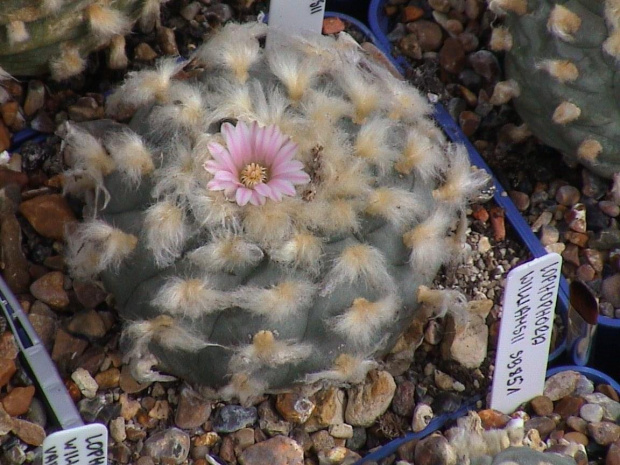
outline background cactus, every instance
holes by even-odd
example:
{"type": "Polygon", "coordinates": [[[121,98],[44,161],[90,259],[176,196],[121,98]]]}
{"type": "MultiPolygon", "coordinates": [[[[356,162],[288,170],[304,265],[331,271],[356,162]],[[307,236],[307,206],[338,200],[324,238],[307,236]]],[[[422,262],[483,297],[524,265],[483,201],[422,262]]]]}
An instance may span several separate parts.
{"type": "Polygon", "coordinates": [[[153,368],[211,388],[214,396],[247,400],[264,393],[324,380],[340,383],[362,381],[377,357],[389,351],[422,302],[439,315],[465,308],[458,293],[427,290],[440,265],[459,253],[465,227],[454,229],[468,199],[488,181],[486,173],[470,168],[465,148],[448,144],[429,116],[432,108],[418,92],[369,59],[349,37],[287,37],[272,31],[267,49],[260,46],[268,27],[256,23],[228,26],[203,45],[188,64],[164,59],[156,69],[133,73],[108,100],[107,111],[112,116],[135,114],[128,125],[109,120],[65,126],[66,159],[73,168],[65,174],[65,190],[86,195],[88,219],[68,239],[68,262],[76,278],[94,277],[99,272],[107,289],[113,293],[121,315],[130,322],[123,332],[127,358],[137,379],[170,379],[153,368]]]}
{"type": "Polygon", "coordinates": [[[130,31],[135,21],[140,19],[140,27],[144,30],[152,29],[159,18],[160,0],[3,0],[0,16],[0,68],[10,75],[17,76],[37,75],[50,73],[55,80],[63,80],[83,71],[86,63],[85,58],[92,51],[110,45],[108,64],[112,69],[121,69],[127,66],[124,35],[130,31]]]}
{"type": "Polygon", "coordinates": [[[620,11],[616,0],[592,1],[583,0],[566,1],[544,0],[490,0],[489,5],[494,12],[505,15],[504,26],[494,30],[490,48],[505,51],[505,71],[508,79],[517,84],[520,91],[514,102],[517,110],[534,134],[547,144],[559,150],[571,161],[577,161],[600,175],[608,177],[620,170],[620,112],[617,96],[617,65],[620,58],[620,11]]]}

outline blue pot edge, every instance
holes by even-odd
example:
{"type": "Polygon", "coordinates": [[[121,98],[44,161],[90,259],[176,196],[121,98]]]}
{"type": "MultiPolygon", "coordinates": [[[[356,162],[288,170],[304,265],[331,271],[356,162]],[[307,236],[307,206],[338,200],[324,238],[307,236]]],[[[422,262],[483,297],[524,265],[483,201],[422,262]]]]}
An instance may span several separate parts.
{"type": "MultiPolygon", "coordinates": [[[[393,440],[354,463],[353,465],[361,465],[371,461],[376,462],[389,456],[395,453],[399,447],[413,440],[422,439],[437,431],[447,423],[465,415],[472,410],[476,410],[476,403],[481,399],[481,395],[469,400],[466,405],[462,407],[453,413],[439,416],[433,419],[425,429],[417,433],[410,433],[400,438],[393,440]]],[[[608,375],[596,369],[584,366],[566,365],[550,368],[546,373],[546,379],[560,372],[567,371],[575,371],[584,375],[596,384],[609,384],[616,392],[620,394],[620,384],[613,379],[608,375]]]]}

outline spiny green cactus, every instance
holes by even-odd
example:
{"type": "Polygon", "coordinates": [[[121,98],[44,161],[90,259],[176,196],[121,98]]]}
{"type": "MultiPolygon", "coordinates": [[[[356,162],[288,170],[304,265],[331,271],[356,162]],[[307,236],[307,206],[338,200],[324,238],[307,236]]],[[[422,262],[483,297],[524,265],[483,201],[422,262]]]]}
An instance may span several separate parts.
{"type": "Polygon", "coordinates": [[[422,301],[439,313],[464,307],[457,294],[426,289],[441,264],[457,255],[463,237],[451,232],[468,200],[489,180],[486,173],[470,168],[465,148],[449,144],[429,117],[432,108],[420,94],[367,57],[349,37],[289,37],[270,30],[266,49],[260,45],[268,29],[264,24],[228,25],[198,50],[189,64],[164,59],[156,69],[134,73],[106,102],[110,116],[136,111],[128,126],[110,120],[65,126],[66,158],[73,167],[66,175],[66,191],[86,195],[90,218],[68,239],[68,262],[75,277],[86,278],[100,274],[127,324],[123,335],[127,358],[137,379],[170,379],[151,368],[212,388],[214,396],[247,400],[264,393],[285,389],[299,383],[359,381],[393,345],[422,301]]]}
{"type": "Polygon", "coordinates": [[[135,21],[140,19],[141,29],[150,30],[159,19],[160,0],[2,0],[0,16],[0,69],[12,76],[40,75],[50,73],[55,80],[64,80],[83,71],[85,66],[85,58],[91,51],[110,46],[108,63],[112,69],[121,69],[127,66],[124,35],[130,31],[135,21]]]}
{"type": "Polygon", "coordinates": [[[620,170],[620,109],[617,92],[618,82],[617,68],[620,57],[620,3],[616,0],[573,0],[567,1],[545,0],[490,0],[489,8],[505,17],[503,26],[494,30],[490,48],[506,51],[505,68],[507,78],[517,85],[520,91],[514,101],[517,110],[534,134],[547,144],[559,150],[571,161],[577,161],[600,175],[608,177],[620,170]]]}

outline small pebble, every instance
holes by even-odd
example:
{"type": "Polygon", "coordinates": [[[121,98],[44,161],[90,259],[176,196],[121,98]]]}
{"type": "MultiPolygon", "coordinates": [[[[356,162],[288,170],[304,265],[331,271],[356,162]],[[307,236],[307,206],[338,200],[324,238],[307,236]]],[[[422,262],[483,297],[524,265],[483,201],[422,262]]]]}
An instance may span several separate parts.
{"type": "Polygon", "coordinates": [[[174,464],[181,464],[186,460],[189,454],[190,446],[190,438],[187,433],[177,428],[169,428],[169,429],[155,433],[148,438],[144,443],[144,453],[150,457],[162,459],[167,458],[172,459],[174,464]]]}
{"type": "Polygon", "coordinates": [[[82,368],[78,368],[72,373],[71,378],[76,384],[84,397],[89,398],[94,398],[96,395],[99,387],[97,383],[87,370],[82,368]]]}
{"type": "Polygon", "coordinates": [[[601,422],[589,423],[587,429],[588,429],[588,433],[595,441],[599,445],[607,446],[616,441],[620,438],[620,426],[614,423],[607,421],[603,421],[601,422]]]}
{"type": "Polygon", "coordinates": [[[245,427],[252,426],[257,420],[257,409],[254,407],[244,407],[237,405],[225,405],[216,411],[212,426],[214,431],[220,433],[230,433],[245,427]]]}
{"type": "Polygon", "coordinates": [[[586,403],[581,408],[579,412],[579,416],[584,420],[590,423],[600,422],[603,418],[604,413],[603,409],[600,405],[596,404],[586,403]]]}
{"type": "Polygon", "coordinates": [[[304,454],[303,450],[298,443],[291,439],[283,436],[277,436],[273,438],[253,445],[244,450],[240,457],[240,462],[246,465],[304,465],[304,454]]]}
{"type": "Polygon", "coordinates": [[[420,403],[416,405],[413,413],[412,424],[412,428],[413,432],[419,432],[425,429],[434,417],[433,411],[430,405],[420,403]]]}

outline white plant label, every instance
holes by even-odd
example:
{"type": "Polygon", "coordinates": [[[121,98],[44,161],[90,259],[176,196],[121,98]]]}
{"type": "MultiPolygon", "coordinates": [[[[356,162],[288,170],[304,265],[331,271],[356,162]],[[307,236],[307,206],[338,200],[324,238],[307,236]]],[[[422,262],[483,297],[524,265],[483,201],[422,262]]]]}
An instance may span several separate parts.
{"type": "Polygon", "coordinates": [[[556,253],[551,253],[533,260],[514,269],[508,274],[503,303],[503,307],[491,394],[491,408],[510,414],[521,404],[530,400],[543,392],[556,304],[561,273],[562,257],[556,253]]]}
{"type": "Polygon", "coordinates": [[[269,10],[269,26],[278,30],[293,33],[307,32],[320,34],[322,29],[326,0],[271,0],[269,10]]]}
{"type": "Polygon", "coordinates": [[[106,427],[101,424],[91,424],[65,430],[59,431],[50,435],[44,440],[43,447],[43,454],[42,465],[108,465],[108,459],[107,455],[108,447],[108,433],[106,427]]]}

